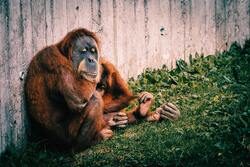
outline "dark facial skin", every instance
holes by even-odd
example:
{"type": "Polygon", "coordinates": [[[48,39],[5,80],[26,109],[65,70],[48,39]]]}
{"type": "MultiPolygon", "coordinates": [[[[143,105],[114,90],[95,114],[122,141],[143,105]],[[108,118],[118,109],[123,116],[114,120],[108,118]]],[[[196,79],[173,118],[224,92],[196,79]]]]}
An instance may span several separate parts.
{"type": "Polygon", "coordinates": [[[99,56],[98,49],[96,41],[92,38],[88,36],[84,36],[79,38],[75,41],[75,46],[74,44],[72,54],[73,64],[73,68],[78,72],[79,76],[80,76],[83,78],[93,82],[98,80],[99,76],[99,56]]]}

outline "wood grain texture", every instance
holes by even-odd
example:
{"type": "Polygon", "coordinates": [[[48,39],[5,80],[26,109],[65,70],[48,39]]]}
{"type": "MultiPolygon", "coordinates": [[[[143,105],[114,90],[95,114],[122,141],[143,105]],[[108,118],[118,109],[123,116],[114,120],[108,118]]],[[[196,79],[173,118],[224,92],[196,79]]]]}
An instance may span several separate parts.
{"type": "Polygon", "coordinates": [[[164,64],[169,68],[174,68],[176,60],[181,59],[188,60],[190,54],[201,53],[206,55],[227,49],[233,41],[237,41],[243,44],[244,40],[250,37],[250,18],[249,14],[250,0],[0,0],[0,7],[0,84],[0,152],[2,152],[9,146],[13,145],[17,147],[25,145],[27,125],[23,89],[23,82],[29,62],[35,53],[47,45],[57,42],[69,31],[75,28],[83,27],[91,30],[97,33],[101,40],[102,55],[115,64],[124,78],[135,77],[139,74],[146,68],[159,68],[164,64]]]}

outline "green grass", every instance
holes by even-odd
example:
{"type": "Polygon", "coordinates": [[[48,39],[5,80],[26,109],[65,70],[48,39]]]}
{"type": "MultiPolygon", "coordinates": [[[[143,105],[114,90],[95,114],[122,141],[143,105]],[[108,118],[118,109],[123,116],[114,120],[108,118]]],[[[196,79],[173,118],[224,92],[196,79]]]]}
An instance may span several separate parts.
{"type": "Polygon", "coordinates": [[[20,152],[16,150],[12,149],[3,154],[0,162],[0,166],[136,166],[232,166],[250,166],[250,130],[249,126],[250,118],[250,43],[249,39],[243,47],[239,46],[237,43],[233,44],[229,50],[214,56],[204,56],[193,58],[190,55],[190,66],[181,60],[177,61],[177,68],[170,71],[165,67],[158,70],[152,70],[148,69],[135,80],[130,79],[129,84],[132,90],[136,93],[144,91],[152,92],[156,100],[153,109],[169,101],[177,105],[180,109],[182,114],[180,120],[176,122],[164,121],[152,123],[142,122],[132,125],[125,129],[117,129],[113,138],[91,148],[83,152],[77,154],[67,153],[61,153],[44,148],[42,144],[30,142],[25,150],[20,152]]]}

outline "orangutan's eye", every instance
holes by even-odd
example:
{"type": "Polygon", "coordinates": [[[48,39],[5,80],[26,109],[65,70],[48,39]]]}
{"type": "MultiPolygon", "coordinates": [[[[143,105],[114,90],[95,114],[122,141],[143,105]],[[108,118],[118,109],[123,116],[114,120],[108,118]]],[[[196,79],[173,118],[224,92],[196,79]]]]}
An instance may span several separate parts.
{"type": "Polygon", "coordinates": [[[87,52],[87,48],[83,48],[81,51],[81,53],[86,53],[87,52]]]}
{"type": "Polygon", "coordinates": [[[91,48],[91,52],[94,53],[96,53],[96,49],[95,48],[91,48]]]}

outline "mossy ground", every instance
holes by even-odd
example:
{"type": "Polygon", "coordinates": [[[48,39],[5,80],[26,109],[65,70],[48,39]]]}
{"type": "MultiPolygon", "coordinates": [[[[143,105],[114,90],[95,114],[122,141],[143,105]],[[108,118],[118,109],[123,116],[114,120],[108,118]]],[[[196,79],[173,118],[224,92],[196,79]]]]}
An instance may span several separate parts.
{"type": "Polygon", "coordinates": [[[190,64],[188,65],[182,61],[177,61],[177,68],[170,71],[164,67],[158,70],[145,70],[136,80],[130,79],[129,84],[132,90],[136,93],[144,91],[153,92],[155,99],[155,103],[153,109],[168,101],[172,102],[178,106],[182,114],[180,120],[176,122],[164,121],[152,123],[142,122],[132,125],[125,129],[117,129],[113,138],[91,148],[83,152],[76,154],[56,152],[43,147],[38,143],[34,142],[30,142],[25,150],[20,152],[12,149],[3,154],[0,162],[0,166],[91,166],[200,166],[250,166],[250,130],[249,126],[250,118],[250,41],[246,41],[245,45],[241,47],[237,43],[233,44],[229,50],[214,56],[202,56],[195,58],[190,57],[190,64]]]}

